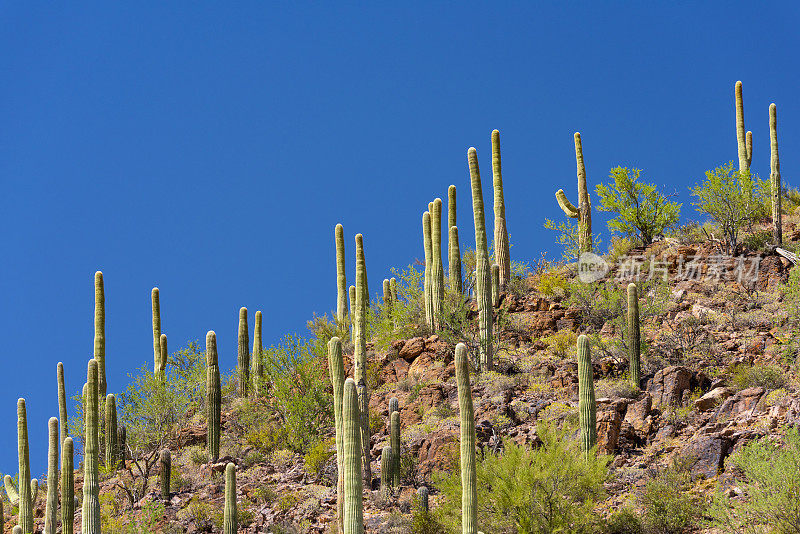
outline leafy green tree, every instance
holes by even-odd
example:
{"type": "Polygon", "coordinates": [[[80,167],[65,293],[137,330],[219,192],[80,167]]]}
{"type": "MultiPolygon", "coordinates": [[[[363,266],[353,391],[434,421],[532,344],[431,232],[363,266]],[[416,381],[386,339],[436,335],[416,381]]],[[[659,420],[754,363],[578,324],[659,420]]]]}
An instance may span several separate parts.
{"type": "Polygon", "coordinates": [[[707,214],[719,227],[723,235],[725,245],[728,253],[733,254],[737,249],[740,231],[744,228],[750,228],[752,224],[765,216],[765,185],[758,177],[754,177],[747,171],[741,172],[734,169],[734,161],[717,168],[713,171],[706,171],[706,178],[700,185],[690,188],[691,194],[698,198],[693,204],[698,212],[707,214]]]}
{"type": "Polygon", "coordinates": [[[656,190],[656,185],[640,182],[642,169],[619,167],[612,168],[609,176],[614,182],[607,184],[597,184],[596,192],[600,199],[599,211],[617,213],[616,217],[608,222],[609,229],[629,237],[637,236],[644,246],[651,244],[654,237],[675,226],[678,221],[682,204],[671,201],[656,190]]]}

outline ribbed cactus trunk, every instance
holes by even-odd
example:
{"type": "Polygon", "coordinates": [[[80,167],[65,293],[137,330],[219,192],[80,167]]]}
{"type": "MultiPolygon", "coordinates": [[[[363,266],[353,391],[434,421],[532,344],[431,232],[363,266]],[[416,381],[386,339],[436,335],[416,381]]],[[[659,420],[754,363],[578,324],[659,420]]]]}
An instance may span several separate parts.
{"type": "Polygon", "coordinates": [[[59,415],[61,435],[61,441],[63,442],[68,436],[68,417],[66,405],[65,379],[64,374],[64,368],[62,362],[58,362],[57,367],[57,383],[58,395],[59,415]]]}
{"type": "Polygon", "coordinates": [[[433,255],[432,250],[432,230],[431,213],[427,211],[423,213],[422,221],[423,233],[424,255],[425,266],[424,269],[424,300],[426,323],[429,327],[433,328],[434,320],[432,294],[432,259],[433,255]]]}
{"type": "Polygon", "coordinates": [[[95,325],[94,348],[94,359],[98,362],[99,388],[100,394],[105,396],[107,387],[106,377],[105,350],[105,310],[104,287],[103,273],[100,271],[95,272],[95,308],[94,319],[95,325]]]}
{"type": "Polygon", "coordinates": [[[396,304],[398,302],[397,281],[395,277],[391,277],[393,278],[390,278],[390,286],[393,304],[396,304]]]}
{"type": "Polygon", "coordinates": [[[49,436],[48,447],[48,461],[47,492],[45,514],[45,521],[44,534],[55,534],[57,523],[58,499],[58,464],[59,442],[59,418],[51,417],[48,423],[49,436]]]}
{"type": "Polygon", "coordinates": [[[462,271],[461,264],[461,256],[459,243],[458,228],[452,225],[449,230],[449,243],[450,247],[449,264],[449,283],[451,289],[459,294],[463,292],[462,271]]]}
{"type": "Polygon", "coordinates": [[[580,252],[591,252],[593,245],[591,222],[591,203],[588,191],[587,184],[581,137],[580,132],[575,132],[574,137],[578,185],[578,200],[579,206],[576,208],[567,198],[562,188],[556,192],[556,198],[559,205],[568,217],[578,219],[579,247],[580,252]]]}
{"type": "Polygon", "coordinates": [[[639,311],[638,290],[635,283],[630,283],[627,288],[628,326],[629,340],[628,338],[630,377],[631,382],[636,388],[640,387],[641,374],[640,365],[640,322],[639,311]]]}
{"type": "Polygon", "coordinates": [[[383,298],[384,310],[389,322],[393,329],[394,326],[393,315],[393,300],[392,296],[391,283],[389,279],[383,279],[383,298]]]}
{"type": "Polygon", "coordinates": [[[339,532],[343,531],[344,519],[343,511],[344,505],[343,478],[342,409],[343,390],[345,378],[341,339],[334,337],[328,342],[328,361],[330,377],[333,389],[335,432],[337,460],[337,523],[339,532]]]}
{"type": "Polygon", "coordinates": [[[476,149],[472,147],[468,151],[468,162],[470,173],[472,194],[476,249],[476,270],[475,291],[478,308],[478,312],[480,351],[480,361],[481,371],[493,371],[492,325],[493,319],[491,296],[491,277],[488,253],[488,247],[485,224],[484,206],[481,181],[476,149]]]}
{"type": "Polygon", "coordinates": [[[113,394],[106,395],[105,412],[105,464],[107,469],[115,469],[119,461],[117,426],[117,414],[115,398],[113,394]]]}
{"type": "Polygon", "coordinates": [[[29,449],[26,408],[26,402],[21,397],[18,401],[18,456],[19,470],[18,489],[19,497],[18,508],[19,512],[18,517],[18,525],[21,526],[25,533],[33,533],[33,518],[31,476],[29,457],[29,449]]]}
{"type": "Polygon", "coordinates": [[[97,361],[90,360],[87,371],[87,383],[86,406],[84,416],[86,420],[84,442],[84,474],[82,520],[82,534],[100,534],[101,519],[100,514],[99,491],[99,418],[98,377],[97,361]]]}
{"type": "Polygon", "coordinates": [[[160,355],[159,359],[158,364],[155,370],[155,375],[158,380],[162,381],[165,379],[167,362],[168,360],[168,351],[167,338],[166,334],[161,334],[159,339],[160,355]]]}
{"type": "Polygon", "coordinates": [[[167,449],[165,449],[160,452],[159,461],[160,459],[160,486],[162,499],[169,500],[170,496],[171,466],[172,468],[171,459],[171,452],[167,449]]]}
{"type": "Polygon", "coordinates": [[[752,155],[752,132],[745,130],[743,107],[742,82],[738,80],[735,85],[735,100],[736,122],[737,146],[740,173],[749,172],[752,155]]]}
{"type": "Polygon", "coordinates": [[[39,490],[38,479],[34,478],[32,479],[31,480],[31,500],[32,506],[34,506],[37,499],[39,490]]]}
{"type": "Polygon", "coordinates": [[[391,414],[398,410],[399,413],[399,400],[395,397],[391,397],[389,403],[389,414],[391,419],[391,414]]]}
{"type": "Polygon", "coordinates": [[[207,405],[207,445],[209,461],[214,462],[218,460],[219,456],[220,436],[221,414],[221,385],[216,342],[216,336],[214,331],[208,331],[206,338],[206,349],[207,371],[206,389],[207,405]]]}
{"type": "Polygon", "coordinates": [[[343,393],[342,417],[343,451],[344,498],[344,534],[363,534],[364,530],[363,519],[363,495],[361,469],[361,420],[356,383],[349,378],[344,382],[343,393]]]}
{"type": "Polygon", "coordinates": [[[393,452],[391,446],[384,446],[381,453],[381,496],[387,500],[391,497],[392,492],[393,464],[393,452]]]}
{"type": "Polygon", "coordinates": [[[491,267],[491,298],[493,307],[498,307],[500,300],[500,278],[501,268],[497,263],[493,263],[491,267]]]}
{"type": "Polygon", "coordinates": [[[429,496],[429,489],[425,486],[421,486],[417,491],[418,508],[424,513],[427,513],[429,510],[429,502],[428,504],[429,496]]]}
{"type": "Polygon", "coordinates": [[[593,377],[593,370],[589,342],[586,335],[580,335],[577,341],[578,363],[579,393],[579,409],[580,441],[582,450],[588,453],[596,444],[597,440],[595,395],[593,377]]]}
{"type": "Polygon", "coordinates": [[[70,436],[63,440],[61,455],[61,516],[62,534],[73,534],[74,526],[74,449],[73,440],[70,436]]]}
{"type": "Polygon", "coordinates": [[[371,433],[369,423],[369,392],[363,379],[357,384],[357,390],[359,401],[359,407],[361,419],[361,427],[362,431],[361,435],[362,451],[363,457],[362,466],[364,481],[368,488],[371,488],[372,479],[371,470],[371,460],[370,449],[371,433]]]}
{"type": "Polygon", "coordinates": [[[127,443],[127,437],[126,426],[124,425],[120,425],[118,433],[118,439],[120,459],[124,467],[124,463],[127,457],[127,451],[126,447],[127,443]]]}
{"type": "Polygon", "coordinates": [[[238,364],[239,396],[244,397],[248,396],[250,379],[249,374],[250,363],[248,321],[246,306],[239,309],[238,340],[238,364]]]}
{"type": "Polygon", "coordinates": [[[462,534],[477,534],[476,440],[475,423],[469,372],[469,364],[468,351],[465,344],[460,343],[456,346],[455,357],[455,366],[457,383],[460,419],[460,458],[462,489],[462,534]]]}
{"type": "Polygon", "coordinates": [[[335,246],[336,262],[337,284],[337,324],[343,333],[347,327],[348,318],[346,270],[345,253],[345,247],[343,229],[342,224],[337,224],[335,228],[335,246]]]}
{"type": "Polygon", "coordinates": [[[361,234],[357,234],[355,239],[356,245],[356,282],[354,312],[354,379],[357,382],[365,378],[367,361],[366,358],[366,330],[367,312],[366,265],[363,244],[363,238],[361,234]]]}
{"type": "Polygon", "coordinates": [[[161,349],[160,345],[161,327],[160,304],[160,297],[159,288],[155,287],[151,291],[151,307],[152,321],[153,339],[154,361],[154,375],[158,376],[158,372],[161,360],[161,349]]]}
{"type": "Polygon", "coordinates": [[[355,331],[356,327],[355,310],[356,293],[356,289],[355,285],[351,285],[348,289],[349,298],[350,306],[350,332],[351,342],[355,343],[355,338],[356,336],[355,331]]]}
{"type": "MultiPolygon", "coordinates": [[[[449,236],[450,228],[457,226],[457,205],[456,186],[451,184],[448,188],[448,200],[447,223],[446,232],[447,230],[449,236]]],[[[448,261],[453,257],[452,241],[448,240],[448,261]]],[[[452,268],[452,264],[448,265],[450,271],[452,268]]]]}
{"type": "Polygon", "coordinates": [[[433,329],[437,331],[440,327],[441,316],[444,297],[444,273],[442,257],[442,199],[436,198],[433,202],[433,210],[431,214],[432,259],[431,264],[431,297],[432,309],[433,329]]]}
{"type": "Polygon", "coordinates": [[[255,313],[255,323],[254,330],[253,347],[251,359],[251,378],[253,385],[253,390],[256,396],[260,396],[262,383],[264,376],[264,371],[262,357],[263,348],[262,329],[262,313],[260,310],[255,313]]]}
{"type": "Polygon", "coordinates": [[[770,157],[771,170],[770,177],[771,185],[773,232],[773,240],[776,245],[782,245],[782,188],[778,150],[777,129],[777,111],[776,106],[773,102],[769,107],[770,148],[771,146],[770,157]]]}
{"type": "Polygon", "coordinates": [[[499,266],[499,282],[500,288],[505,288],[510,278],[510,249],[505,211],[503,183],[502,176],[499,130],[494,129],[491,134],[494,201],[494,251],[495,261],[499,266]]]}
{"type": "Polygon", "coordinates": [[[399,489],[400,483],[400,463],[401,455],[400,432],[400,412],[396,410],[390,414],[390,444],[393,452],[392,465],[392,486],[399,489]]]}
{"type": "Polygon", "coordinates": [[[237,534],[238,530],[238,512],[236,498],[236,466],[232,463],[227,463],[225,473],[225,497],[223,523],[223,534],[237,534]]]}

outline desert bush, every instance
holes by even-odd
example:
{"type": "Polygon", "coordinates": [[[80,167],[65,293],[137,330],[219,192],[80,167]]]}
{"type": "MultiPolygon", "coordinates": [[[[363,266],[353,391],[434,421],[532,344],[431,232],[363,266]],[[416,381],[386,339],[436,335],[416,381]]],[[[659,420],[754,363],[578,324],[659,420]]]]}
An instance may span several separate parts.
{"type": "Polygon", "coordinates": [[[323,467],[335,453],[335,438],[330,438],[318,442],[311,448],[304,458],[306,472],[312,475],[315,479],[319,479],[323,467]]]}
{"type": "Polygon", "coordinates": [[[642,511],[642,518],[645,530],[649,534],[680,534],[696,524],[702,513],[702,500],[690,493],[692,485],[690,472],[691,462],[689,458],[677,457],[671,464],[664,468],[656,470],[646,483],[644,488],[637,498],[642,511]]]}
{"type": "Polygon", "coordinates": [[[735,368],[733,373],[732,382],[735,387],[739,389],[745,389],[751,387],[762,387],[767,390],[775,390],[783,388],[786,383],[786,379],[785,372],[780,367],[773,365],[767,365],[757,364],[752,366],[744,365],[740,365],[735,368]]]}
{"type": "Polygon", "coordinates": [[[627,256],[634,246],[632,240],[626,237],[612,236],[607,255],[608,262],[613,265],[621,258],[627,256]]]}
{"type": "MultiPolygon", "coordinates": [[[[549,219],[545,219],[544,228],[555,231],[557,234],[556,243],[562,247],[562,262],[567,263],[575,262],[579,258],[580,254],[578,224],[571,220],[563,221],[558,223],[549,219]]],[[[599,249],[601,242],[600,235],[596,232],[592,234],[593,247],[594,251],[599,249]]]]}
{"type": "Polygon", "coordinates": [[[562,298],[566,296],[569,288],[569,281],[561,269],[553,268],[543,272],[536,276],[536,290],[542,295],[549,298],[562,298]]]}
{"type": "Polygon", "coordinates": [[[639,393],[639,388],[633,385],[627,377],[617,379],[607,378],[596,381],[596,396],[599,398],[605,397],[616,398],[636,398],[639,393]]]}
{"type": "Polygon", "coordinates": [[[548,349],[551,354],[559,358],[567,358],[575,348],[577,338],[577,334],[571,330],[567,329],[562,329],[550,336],[543,338],[543,341],[548,344],[548,349]]]}
{"type": "Polygon", "coordinates": [[[609,516],[605,529],[605,534],[644,534],[644,528],[642,521],[638,514],[630,506],[624,506],[609,516]]]}

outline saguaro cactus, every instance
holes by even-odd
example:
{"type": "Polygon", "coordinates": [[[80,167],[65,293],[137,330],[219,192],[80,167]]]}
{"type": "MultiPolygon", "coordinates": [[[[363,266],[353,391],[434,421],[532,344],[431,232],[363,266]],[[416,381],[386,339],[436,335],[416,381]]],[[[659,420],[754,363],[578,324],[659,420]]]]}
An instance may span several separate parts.
{"type": "Polygon", "coordinates": [[[463,290],[460,247],[459,243],[458,228],[455,226],[451,226],[449,230],[449,243],[450,247],[449,264],[449,280],[450,288],[460,294],[463,290]]]}
{"type": "Polygon", "coordinates": [[[66,406],[65,380],[64,375],[64,368],[62,362],[58,362],[57,367],[57,382],[58,394],[59,414],[61,433],[61,438],[62,442],[68,437],[68,418],[66,406]]]}
{"type": "Polygon", "coordinates": [[[250,378],[249,373],[250,364],[249,357],[249,337],[247,311],[247,307],[242,307],[239,311],[238,338],[238,364],[239,386],[239,393],[241,397],[246,397],[248,394],[250,378]]]}
{"type": "Polygon", "coordinates": [[[574,134],[578,184],[578,204],[577,209],[567,198],[562,188],[556,192],[556,198],[559,205],[564,212],[568,217],[578,219],[579,243],[580,252],[591,252],[593,245],[591,222],[591,203],[587,185],[581,138],[580,132],[574,134]]]}
{"type": "Polygon", "coordinates": [[[160,353],[160,357],[157,366],[155,370],[155,375],[159,380],[163,381],[165,377],[167,361],[168,361],[168,353],[167,338],[166,334],[161,334],[159,339],[160,353]]]}
{"type": "Polygon", "coordinates": [[[124,464],[127,457],[126,445],[127,443],[127,434],[126,427],[124,424],[120,426],[118,432],[118,445],[119,449],[120,461],[124,464]]]}
{"type": "Polygon", "coordinates": [[[426,316],[426,321],[429,327],[433,328],[434,320],[432,296],[432,289],[431,291],[432,281],[431,271],[433,254],[432,251],[432,225],[430,212],[427,211],[423,213],[422,221],[423,231],[424,257],[425,259],[424,278],[424,301],[426,316]]]}
{"type": "Polygon", "coordinates": [[[476,272],[475,291],[478,307],[479,319],[480,361],[481,371],[489,371],[493,369],[492,324],[491,288],[490,271],[485,223],[484,208],[481,181],[476,149],[472,146],[468,151],[468,163],[470,171],[475,231],[476,253],[476,272]]]}
{"type": "Polygon", "coordinates": [[[470,381],[468,351],[465,344],[460,343],[456,346],[455,357],[455,364],[460,417],[460,458],[462,489],[462,534],[477,534],[477,498],[476,475],[476,438],[474,414],[470,381]]]}
{"type": "Polygon", "coordinates": [[[90,359],[87,371],[87,388],[85,413],[84,460],[83,504],[82,513],[82,534],[100,534],[101,522],[99,496],[99,471],[98,467],[99,445],[99,405],[97,381],[98,377],[97,362],[90,359]]]}
{"type": "Polygon", "coordinates": [[[579,391],[579,415],[581,446],[583,451],[588,452],[596,445],[597,438],[596,421],[596,408],[592,366],[590,349],[587,335],[580,335],[577,340],[579,391]]]}
{"type": "Polygon", "coordinates": [[[343,512],[344,501],[343,480],[342,411],[342,402],[345,377],[341,340],[337,337],[333,337],[328,344],[328,358],[330,377],[333,388],[336,449],[337,457],[337,471],[338,475],[337,486],[337,512],[338,530],[343,532],[343,523],[344,519],[343,512]]]}
{"type": "Polygon", "coordinates": [[[392,491],[393,465],[393,452],[391,446],[384,446],[381,455],[381,494],[384,499],[389,499],[392,491]]]}
{"type": "Polygon", "coordinates": [[[397,282],[395,277],[391,277],[390,280],[390,286],[392,298],[392,303],[397,303],[398,301],[397,282]]]}
{"type": "Polygon", "coordinates": [[[499,286],[504,289],[510,278],[510,250],[505,212],[504,196],[502,175],[499,131],[495,129],[491,134],[494,201],[494,249],[495,261],[499,266],[499,286]]]}
{"type": "Polygon", "coordinates": [[[742,81],[737,81],[735,85],[735,99],[736,121],[737,143],[737,148],[739,163],[739,169],[740,173],[749,172],[752,155],[752,132],[749,131],[745,132],[743,106],[742,85],[742,81]]]}
{"type": "Polygon", "coordinates": [[[361,468],[361,433],[360,414],[356,384],[353,379],[349,378],[344,382],[342,412],[343,455],[344,495],[344,534],[363,534],[364,530],[363,521],[363,502],[361,468]]]}
{"type": "Polygon", "coordinates": [[[391,418],[391,414],[398,410],[399,413],[399,401],[396,397],[392,397],[389,401],[389,414],[391,418]]]}
{"type": "Polygon", "coordinates": [[[159,288],[153,287],[151,291],[152,328],[153,332],[154,367],[154,374],[158,375],[158,370],[161,360],[161,351],[160,344],[161,328],[160,305],[160,299],[159,288]]]}
{"type": "Polygon", "coordinates": [[[371,432],[369,424],[369,392],[363,379],[357,383],[357,390],[359,401],[359,407],[361,419],[361,430],[362,428],[361,438],[363,459],[362,463],[363,475],[365,483],[371,488],[372,477],[371,472],[371,459],[370,450],[371,432]]]}
{"type": "Polygon", "coordinates": [[[105,359],[105,313],[103,273],[100,271],[95,272],[95,310],[94,319],[95,325],[94,348],[94,359],[98,362],[99,384],[100,391],[103,396],[106,394],[107,383],[106,382],[105,359]]]}
{"type": "Polygon", "coordinates": [[[356,290],[355,284],[348,287],[348,290],[350,306],[350,322],[351,326],[350,331],[351,342],[355,343],[355,331],[356,327],[355,312],[356,290]]]}
{"type": "Polygon", "coordinates": [[[400,485],[400,460],[401,455],[400,432],[400,412],[396,410],[390,414],[390,444],[393,452],[392,463],[392,483],[393,487],[398,488],[400,485]]]}
{"type": "Polygon", "coordinates": [[[234,463],[227,463],[225,473],[225,498],[223,522],[223,534],[237,534],[238,530],[238,514],[236,498],[236,468],[234,463]]]}
{"type": "Polygon", "coordinates": [[[421,511],[425,513],[429,512],[429,505],[428,501],[429,497],[429,491],[426,486],[422,486],[417,490],[418,502],[418,506],[421,511]]]}
{"type": "Polygon", "coordinates": [[[772,208],[773,230],[773,238],[776,245],[782,245],[782,188],[778,150],[777,129],[777,111],[776,106],[773,102],[769,107],[770,148],[771,147],[770,157],[771,169],[770,177],[771,183],[772,208]]]}
{"type": "Polygon", "coordinates": [[[383,301],[386,315],[390,323],[393,327],[393,301],[392,297],[391,284],[389,279],[383,279],[383,301]]]}
{"type": "Polygon", "coordinates": [[[35,506],[35,503],[38,497],[39,488],[38,479],[34,478],[32,479],[31,480],[31,500],[32,506],[35,506]]]}
{"type": "Polygon", "coordinates": [[[169,449],[165,449],[160,452],[159,461],[160,459],[160,483],[161,495],[164,500],[168,500],[170,497],[171,464],[171,455],[169,449]]]}
{"type": "Polygon", "coordinates": [[[61,481],[62,493],[61,512],[62,534],[73,534],[74,510],[74,451],[73,439],[68,437],[63,440],[61,456],[61,481]]]}
{"type": "MultiPolygon", "coordinates": [[[[447,224],[447,228],[448,236],[450,228],[457,226],[457,215],[456,186],[451,184],[448,188],[448,201],[447,224]]],[[[452,259],[452,242],[448,240],[448,260],[452,259]]],[[[450,270],[452,267],[450,264],[449,266],[450,270]]]]}
{"type": "Polygon", "coordinates": [[[114,469],[120,461],[118,448],[117,423],[117,414],[115,398],[114,394],[108,394],[106,397],[105,422],[105,464],[107,469],[114,469]]]}
{"type": "Polygon", "coordinates": [[[264,373],[262,357],[263,348],[262,331],[262,313],[260,310],[255,313],[255,320],[253,346],[251,364],[251,377],[253,384],[253,389],[257,397],[261,394],[261,383],[264,377],[264,373]]]}
{"type": "MultiPolygon", "coordinates": [[[[362,234],[356,234],[355,239],[356,243],[357,261],[358,264],[359,253],[359,248],[361,251],[360,255],[362,262],[361,269],[363,272],[363,292],[366,308],[370,308],[370,295],[368,287],[368,283],[364,251],[363,238],[362,234]]],[[[357,282],[355,287],[359,288],[359,284],[357,282]]],[[[357,273],[359,269],[358,265],[356,267],[357,273]]]]}
{"type": "Polygon", "coordinates": [[[628,322],[628,329],[629,337],[628,341],[629,349],[629,356],[630,376],[631,382],[636,388],[640,387],[640,328],[639,307],[637,287],[635,283],[630,283],[627,288],[628,322]]]}
{"type": "Polygon", "coordinates": [[[444,272],[443,268],[441,240],[442,236],[442,199],[436,198],[433,202],[433,210],[431,214],[432,259],[431,264],[431,293],[432,309],[433,329],[437,331],[441,318],[441,313],[444,297],[444,272]]]}
{"type": "Polygon", "coordinates": [[[366,371],[366,315],[368,303],[367,298],[368,297],[366,279],[366,266],[363,245],[363,238],[361,234],[357,234],[355,239],[356,243],[356,283],[354,313],[354,371],[353,369],[354,379],[358,382],[364,378],[366,371]]]}
{"type": "Polygon", "coordinates": [[[9,475],[4,475],[4,484],[5,488],[9,501],[13,505],[17,505],[19,502],[19,494],[16,487],[14,485],[12,477],[9,475]]]}
{"type": "Polygon", "coordinates": [[[347,323],[347,287],[346,276],[345,247],[343,229],[341,224],[335,225],[335,246],[336,262],[337,284],[337,322],[340,329],[345,328],[347,323]]]}
{"type": "Polygon", "coordinates": [[[214,331],[208,331],[206,338],[206,349],[207,371],[206,389],[207,401],[207,445],[209,461],[214,463],[219,457],[221,410],[221,386],[216,341],[216,336],[214,331]]]}
{"type": "Polygon", "coordinates": [[[48,464],[47,487],[47,493],[45,513],[45,525],[44,530],[45,534],[56,534],[58,499],[58,461],[59,439],[59,420],[53,416],[48,422],[49,437],[48,448],[48,464]]]}
{"type": "Polygon", "coordinates": [[[491,292],[492,306],[495,307],[499,306],[500,286],[500,282],[501,268],[497,263],[493,263],[491,267],[491,292]]]}
{"type": "Polygon", "coordinates": [[[29,458],[29,447],[27,425],[26,406],[25,399],[21,398],[18,401],[18,447],[19,477],[18,481],[19,487],[19,500],[18,505],[19,511],[18,524],[27,533],[33,532],[33,518],[31,476],[29,458]]]}

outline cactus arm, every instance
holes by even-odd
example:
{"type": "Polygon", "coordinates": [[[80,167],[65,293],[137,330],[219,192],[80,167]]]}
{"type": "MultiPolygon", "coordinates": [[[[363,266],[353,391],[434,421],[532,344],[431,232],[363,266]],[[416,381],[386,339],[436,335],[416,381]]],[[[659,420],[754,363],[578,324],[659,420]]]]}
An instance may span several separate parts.
{"type": "Polygon", "coordinates": [[[559,205],[566,215],[571,218],[579,218],[580,212],[567,198],[565,193],[564,193],[563,189],[559,189],[556,193],[556,198],[559,205]]]}
{"type": "Polygon", "coordinates": [[[457,226],[451,226],[449,229],[449,241],[450,247],[449,263],[448,267],[449,271],[449,283],[452,290],[460,294],[463,290],[460,247],[459,242],[458,230],[457,226]]]}
{"type": "Polygon", "coordinates": [[[18,525],[21,526],[24,532],[33,532],[33,511],[32,504],[33,500],[30,473],[28,432],[27,425],[26,404],[25,399],[20,398],[18,401],[18,442],[19,480],[18,525]]]}
{"type": "Polygon", "coordinates": [[[107,469],[115,469],[119,461],[118,454],[117,427],[117,415],[115,397],[113,394],[108,394],[106,398],[105,423],[106,434],[105,435],[105,463],[107,469]]]}
{"type": "Polygon", "coordinates": [[[9,475],[4,475],[4,484],[5,488],[9,501],[13,505],[17,505],[19,502],[19,494],[16,487],[14,486],[12,477],[9,475]]]}
{"type": "Polygon", "coordinates": [[[363,459],[362,465],[364,481],[368,488],[371,488],[372,477],[371,473],[370,450],[371,433],[369,423],[369,393],[366,385],[363,379],[358,383],[357,388],[359,403],[359,408],[361,420],[361,439],[363,459]]]}
{"type": "Polygon", "coordinates": [[[743,105],[742,82],[738,80],[735,84],[735,104],[736,122],[737,148],[739,163],[739,171],[743,173],[744,171],[749,170],[750,160],[748,153],[752,154],[752,133],[750,136],[750,151],[748,147],[747,135],[745,131],[743,105]]]}
{"type": "Polygon", "coordinates": [[[259,309],[255,315],[255,323],[254,330],[253,347],[251,359],[251,379],[253,383],[253,389],[256,396],[261,395],[261,382],[264,377],[263,361],[262,360],[263,344],[262,329],[263,317],[262,313],[259,309]]]}

